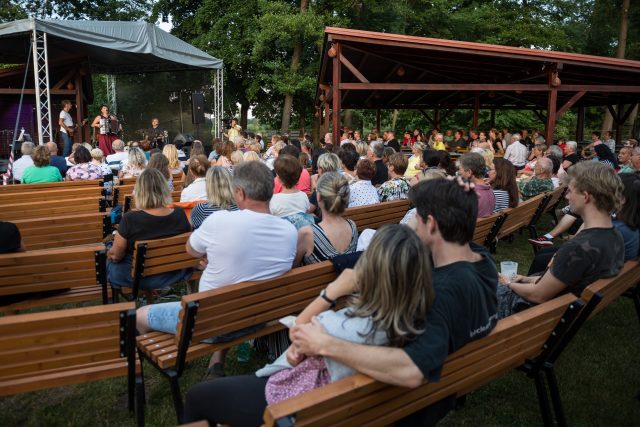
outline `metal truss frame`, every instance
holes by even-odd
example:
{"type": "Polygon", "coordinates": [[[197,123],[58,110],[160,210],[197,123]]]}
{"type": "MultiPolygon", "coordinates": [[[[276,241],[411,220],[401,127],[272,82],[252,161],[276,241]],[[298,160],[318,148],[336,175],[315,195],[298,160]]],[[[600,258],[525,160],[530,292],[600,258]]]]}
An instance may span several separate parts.
{"type": "Polygon", "coordinates": [[[116,86],[117,88],[116,79],[116,74],[106,74],[107,90],[107,98],[109,106],[110,112],[117,115],[117,93],[116,86]]]}
{"type": "Polygon", "coordinates": [[[34,72],[34,81],[36,104],[36,110],[38,126],[38,139],[40,146],[54,137],[53,127],[54,125],[52,118],[48,62],[47,41],[47,34],[34,29],[32,33],[32,48],[34,72]]]}
{"type": "Polygon", "coordinates": [[[224,72],[222,68],[216,70],[213,79],[213,90],[212,127],[212,133],[214,137],[222,138],[223,129],[224,110],[223,105],[224,107],[224,72]]]}

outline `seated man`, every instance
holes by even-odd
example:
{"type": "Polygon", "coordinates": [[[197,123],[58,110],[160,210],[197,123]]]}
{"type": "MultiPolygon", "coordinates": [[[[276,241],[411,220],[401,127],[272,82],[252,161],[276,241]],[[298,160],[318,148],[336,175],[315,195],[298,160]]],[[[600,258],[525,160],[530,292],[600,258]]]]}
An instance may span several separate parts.
{"type": "Polygon", "coordinates": [[[498,290],[500,318],[505,317],[534,305],[547,301],[563,293],[571,292],[577,296],[590,284],[599,279],[616,276],[624,263],[624,241],[619,231],[614,228],[611,218],[611,212],[616,211],[619,206],[623,189],[622,182],[613,169],[596,162],[580,162],[570,168],[567,197],[571,212],[582,217],[584,222],[582,230],[572,239],[559,248],[551,262],[551,266],[540,276],[518,276],[513,281],[501,275],[501,285],[498,290]]]}
{"type": "Polygon", "coordinates": [[[128,158],[128,154],[125,150],[125,144],[121,139],[117,139],[112,142],[112,149],[116,152],[113,154],[111,154],[106,157],[106,162],[112,170],[118,172],[126,162],[128,158]]]}
{"type": "MultiPolygon", "coordinates": [[[[425,320],[425,332],[403,348],[364,345],[342,340],[329,335],[316,322],[295,326],[290,333],[294,345],[300,354],[325,356],[384,382],[407,387],[418,387],[424,379],[438,382],[445,357],[470,341],[486,336],[497,323],[496,303],[497,272],[492,258],[484,248],[470,246],[475,226],[478,201],[473,191],[467,191],[457,183],[449,180],[420,181],[410,192],[410,199],[417,208],[416,233],[432,252],[434,267],[432,279],[436,296],[431,311],[425,320]]],[[[259,425],[266,405],[265,394],[266,379],[248,375],[224,378],[196,385],[188,392],[185,411],[186,421],[206,419],[211,423],[259,425]]],[[[432,425],[450,409],[455,401],[454,395],[431,407],[411,416],[409,422],[419,425],[432,425]]],[[[354,291],[356,285],[353,270],[347,269],[336,280],[334,285],[354,291]]],[[[327,294],[324,304],[328,307],[332,296],[327,294]]]]}
{"type": "Polygon", "coordinates": [[[523,182],[519,186],[523,201],[554,189],[554,186],[552,178],[553,170],[553,161],[546,157],[542,157],[536,161],[534,168],[534,175],[529,179],[523,182]]]}
{"type": "MultiPolygon", "coordinates": [[[[187,252],[197,258],[205,258],[208,262],[199,283],[199,292],[210,290],[245,281],[269,279],[285,273],[291,269],[296,253],[298,235],[294,226],[286,220],[270,215],[269,202],[273,193],[273,183],[272,174],[266,166],[259,162],[246,162],[234,168],[233,184],[236,203],[240,210],[234,211],[223,210],[212,213],[191,236],[186,246],[187,252]]],[[[169,333],[175,333],[181,308],[180,302],[149,305],[137,310],[137,329],[141,334],[154,330],[169,333]]],[[[223,365],[224,355],[220,352],[214,354],[210,368],[218,375],[223,375],[223,365]]]]}

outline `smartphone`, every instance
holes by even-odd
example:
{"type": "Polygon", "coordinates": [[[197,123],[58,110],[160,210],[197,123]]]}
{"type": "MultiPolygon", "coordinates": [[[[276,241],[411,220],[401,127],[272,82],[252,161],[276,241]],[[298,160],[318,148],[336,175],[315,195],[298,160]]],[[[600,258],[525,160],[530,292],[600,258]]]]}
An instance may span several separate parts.
{"type": "Polygon", "coordinates": [[[279,319],[279,322],[288,328],[295,326],[295,324],[296,316],[290,315],[279,319]]]}

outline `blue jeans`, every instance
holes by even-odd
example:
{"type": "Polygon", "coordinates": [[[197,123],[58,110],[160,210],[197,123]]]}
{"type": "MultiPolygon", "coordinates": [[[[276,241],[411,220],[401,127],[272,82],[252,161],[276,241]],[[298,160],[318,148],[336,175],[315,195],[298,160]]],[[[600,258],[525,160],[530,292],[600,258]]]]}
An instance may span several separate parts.
{"type": "Polygon", "coordinates": [[[64,132],[59,132],[62,137],[64,145],[63,150],[63,156],[66,157],[70,155],[73,142],[73,140],[68,134],[64,132]]]}
{"type": "MultiPolygon", "coordinates": [[[[126,287],[130,288],[133,287],[133,279],[131,275],[132,265],[132,255],[127,253],[123,259],[119,262],[115,263],[109,260],[107,262],[107,277],[112,286],[116,288],[126,287]]],[[[174,284],[184,280],[188,280],[191,274],[190,269],[185,269],[159,274],[143,278],[140,283],[140,289],[145,290],[149,290],[165,288],[169,287],[174,284]]]]}

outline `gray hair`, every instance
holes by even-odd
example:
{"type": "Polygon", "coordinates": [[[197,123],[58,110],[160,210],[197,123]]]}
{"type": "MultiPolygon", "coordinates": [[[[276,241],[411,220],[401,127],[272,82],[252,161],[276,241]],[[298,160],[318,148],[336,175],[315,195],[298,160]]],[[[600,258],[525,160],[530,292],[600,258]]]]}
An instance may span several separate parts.
{"type": "Polygon", "coordinates": [[[240,135],[236,135],[235,137],[234,135],[233,141],[232,141],[236,147],[236,148],[240,147],[240,144],[244,144],[245,143],[245,139],[240,135]]]}
{"type": "Polygon", "coordinates": [[[538,144],[545,144],[546,142],[545,138],[542,136],[538,136],[535,143],[538,144]]]}
{"type": "Polygon", "coordinates": [[[576,141],[567,141],[566,144],[566,146],[572,148],[572,149],[575,153],[577,150],[578,145],[576,141]]]}
{"type": "Polygon", "coordinates": [[[341,163],[339,158],[336,154],[332,153],[324,153],[319,156],[317,163],[317,167],[322,169],[323,173],[337,171],[340,167],[341,163]]]}
{"type": "Polygon", "coordinates": [[[544,157],[543,157],[539,159],[538,158],[537,162],[541,169],[550,175],[553,173],[553,163],[551,159],[544,157]]]}
{"type": "Polygon", "coordinates": [[[250,161],[252,162],[244,162],[234,167],[233,182],[233,187],[243,189],[247,197],[252,200],[266,202],[270,201],[273,194],[274,184],[274,179],[272,174],[267,166],[260,162],[250,161]]]}
{"type": "Polygon", "coordinates": [[[381,158],[383,157],[384,151],[384,145],[381,141],[375,140],[377,141],[373,141],[370,143],[370,147],[376,157],[381,158]]]}
{"type": "Polygon", "coordinates": [[[556,158],[562,159],[563,155],[562,149],[559,146],[555,145],[550,145],[547,150],[548,156],[558,157],[556,158]]]}
{"type": "Polygon", "coordinates": [[[632,156],[633,155],[640,155],[640,146],[633,148],[632,156]]]}
{"type": "Polygon", "coordinates": [[[436,140],[443,140],[443,134],[441,133],[437,133],[435,137],[436,140]]]}
{"type": "Polygon", "coordinates": [[[136,147],[130,147],[128,154],[128,163],[132,165],[143,169],[146,165],[146,157],[141,149],[136,147]]]}
{"type": "Polygon", "coordinates": [[[121,139],[117,139],[112,142],[112,149],[115,151],[123,151],[124,149],[124,141],[121,140],[121,139]]]}
{"type": "Polygon", "coordinates": [[[521,135],[519,133],[515,133],[511,135],[511,140],[514,141],[520,141],[521,139],[521,135]]]}
{"type": "Polygon", "coordinates": [[[34,143],[29,141],[24,141],[26,142],[23,142],[20,149],[23,156],[28,156],[32,155],[32,154],[35,149],[35,145],[34,143]]]}

